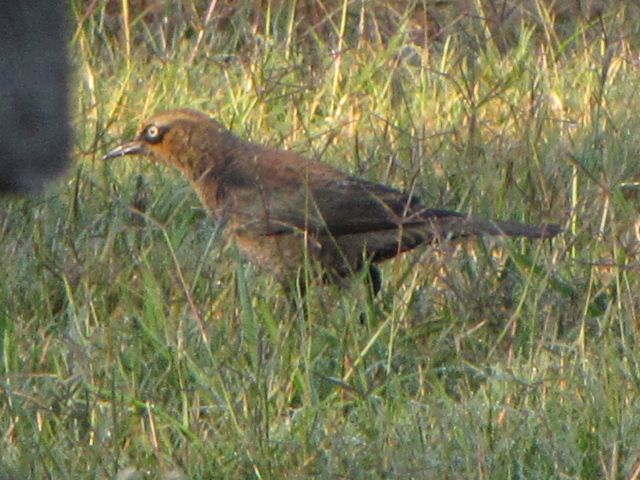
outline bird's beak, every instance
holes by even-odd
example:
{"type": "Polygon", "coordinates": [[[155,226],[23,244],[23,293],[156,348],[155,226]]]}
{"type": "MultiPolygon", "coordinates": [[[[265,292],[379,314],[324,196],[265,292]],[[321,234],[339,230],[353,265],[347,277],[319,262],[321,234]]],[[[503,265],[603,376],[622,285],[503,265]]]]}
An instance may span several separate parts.
{"type": "Polygon", "coordinates": [[[134,140],[129,142],[122,144],[114,148],[107,153],[103,158],[103,160],[111,159],[127,155],[142,154],[146,154],[147,152],[145,146],[140,140],[134,140]]]}

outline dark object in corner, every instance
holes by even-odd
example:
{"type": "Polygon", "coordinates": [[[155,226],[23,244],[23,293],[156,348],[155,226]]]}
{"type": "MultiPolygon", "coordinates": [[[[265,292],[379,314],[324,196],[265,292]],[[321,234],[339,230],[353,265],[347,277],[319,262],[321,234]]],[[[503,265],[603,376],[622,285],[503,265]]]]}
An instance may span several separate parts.
{"type": "Polygon", "coordinates": [[[71,133],[69,124],[68,91],[68,67],[66,55],[66,30],[65,2],[46,0],[30,0],[23,2],[4,2],[0,15],[0,193],[33,191],[41,189],[45,181],[62,172],[68,162],[71,133]]]}

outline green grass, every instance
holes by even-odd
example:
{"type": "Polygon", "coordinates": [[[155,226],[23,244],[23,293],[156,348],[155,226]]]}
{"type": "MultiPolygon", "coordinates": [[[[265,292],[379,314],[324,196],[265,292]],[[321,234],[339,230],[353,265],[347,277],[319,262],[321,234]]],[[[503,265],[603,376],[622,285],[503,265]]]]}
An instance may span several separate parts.
{"type": "Polygon", "coordinates": [[[42,194],[22,199],[3,199],[0,227],[3,280],[0,287],[0,471],[21,478],[636,478],[640,467],[640,350],[640,241],[637,230],[640,202],[617,187],[639,173],[640,117],[637,11],[617,5],[596,20],[557,23],[541,3],[537,23],[520,25],[506,50],[476,17],[423,47],[412,42],[412,9],[398,10],[393,32],[380,28],[392,21],[365,3],[339,4],[319,29],[308,28],[298,9],[278,4],[254,17],[249,5],[196,41],[207,4],[195,3],[197,17],[172,16],[168,26],[131,12],[126,25],[110,30],[100,3],[87,16],[87,2],[73,1],[71,53],[73,67],[74,165],[65,178],[42,194]],[[493,240],[418,250],[385,264],[383,293],[371,303],[356,279],[351,288],[313,286],[307,298],[308,317],[287,301],[276,281],[242,261],[179,174],[140,159],[101,161],[107,148],[134,135],[141,121],[152,112],[177,105],[205,110],[246,139],[296,150],[368,179],[417,191],[426,202],[490,217],[563,224],[568,231],[553,242],[493,240]]]}

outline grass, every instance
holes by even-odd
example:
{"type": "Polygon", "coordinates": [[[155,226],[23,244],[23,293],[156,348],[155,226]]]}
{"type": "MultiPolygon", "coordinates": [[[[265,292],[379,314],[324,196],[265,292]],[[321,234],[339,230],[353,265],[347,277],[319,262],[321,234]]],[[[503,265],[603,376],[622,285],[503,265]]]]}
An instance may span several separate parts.
{"type": "Polygon", "coordinates": [[[249,4],[221,21],[218,6],[206,30],[201,26],[208,4],[182,3],[198,16],[171,14],[168,23],[119,9],[114,28],[102,4],[71,1],[75,164],[60,183],[31,198],[4,199],[0,223],[0,249],[5,280],[0,285],[0,470],[9,478],[637,478],[640,471],[640,384],[638,347],[640,272],[637,199],[618,187],[638,174],[638,13],[631,7],[607,8],[598,19],[562,23],[539,1],[537,23],[519,25],[507,49],[478,17],[467,16],[425,47],[412,41],[414,7],[396,8],[394,24],[377,4],[328,4],[321,27],[310,27],[298,8],[275,2],[254,17],[249,4]],[[426,202],[492,217],[564,224],[567,233],[552,242],[487,240],[420,250],[384,264],[383,294],[370,303],[355,280],[351,288],[314,286],[307,297],[308,318],[286,301],[276,282],[244,262],[176,172],[140,160],[101,162],[105,149],[132,135],[149,113],[178,105],[205,110],[246,139],[299,151],[367,179],[416,190],[426,202]]]}

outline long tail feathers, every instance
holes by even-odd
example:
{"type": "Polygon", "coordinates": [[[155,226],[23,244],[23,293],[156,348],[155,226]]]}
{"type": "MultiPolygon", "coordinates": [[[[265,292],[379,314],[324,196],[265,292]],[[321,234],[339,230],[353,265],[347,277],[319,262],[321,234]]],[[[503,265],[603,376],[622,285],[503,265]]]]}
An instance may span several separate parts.
{"type": "Polygon", "coordinates": [[[439,218],[433,223],[439,237],[443,239],[482,235],[504,235],[514,237],[538,238],[543,239],[551,238],[562,232],[562,227],[553,224],[533,225],[509,221],[494,221],[481,219],[470,217],[460,217],[455,216],[449,217],[439,218]]]}
{"type": "MultiPolygon", "coordinates": [[[[410,250],[420,245],[473,236],[492,235],[504,235],[514,237],[522,237],[544,239],[551,238],[562,232],[561,227],[553,224],[533,225],[508,221],[494,221],[469,217],[453,212],[441,210],[436,212],[431,210],[432,217],[422,222],[403,227],[400,231],[394,230],[386,230],[361,234],[363,243],[367,244],[367,252],[373,261],[378,262],[395,256],[401,252],[410,250]]],[[[354,236],[339,237],[348,244],[347,238],[354,242],[354,236]]]]}

